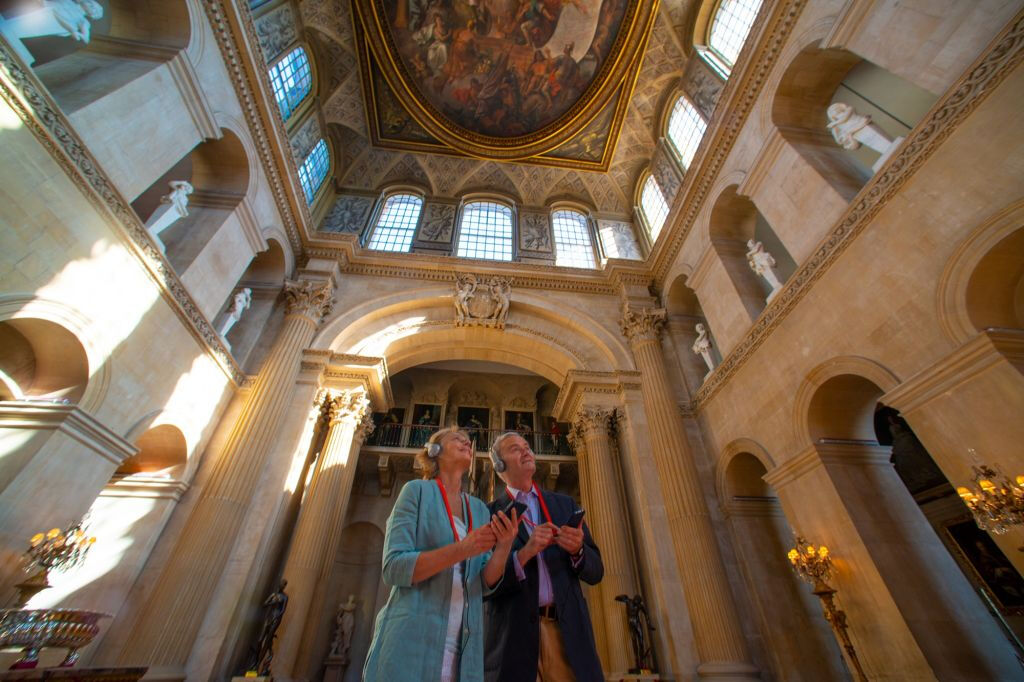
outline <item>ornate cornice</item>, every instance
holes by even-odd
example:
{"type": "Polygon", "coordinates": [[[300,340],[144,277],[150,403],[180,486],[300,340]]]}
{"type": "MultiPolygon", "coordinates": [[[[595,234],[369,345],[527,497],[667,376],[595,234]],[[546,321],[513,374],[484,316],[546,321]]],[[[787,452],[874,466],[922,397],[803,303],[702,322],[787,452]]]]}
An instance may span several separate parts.
{"type": "Polygon", "coordinates": [[[835,226],[762,313],[747,334],[722,361],[697,392],[694,400],[699,410],[753,354],[846,249],[954,131],[1024,58],[1024,10],[1000,34],[949,91],[933,107],[927,116],[911,131],[898,151],[872,178],[852,201],[835,226]]]}
{"type": "Polygon", "coordinates": [[[807,0],[790,0],[778,4],[743,61],[745,65],[740,73],[734,71],[722,91],[711,122],[669,213],[676,216],[673,224],[665,226],[666,239],[657,246],[649,260],[657,286],[662,289],[669,271],[683,245],[715,183],[719,173],[729,155],[760,95],[807,0]]]}
{"type": "Polygon", "coordinates": [[[651,340],[657,341],[667,319],[666,309],[662,308],[638,307],[624,306],[620,323],[620,328],[631,344],[651,340]]]}
{"type": "Polygon", "coordinates": [[[84,196],[115,231],[161,290],[173,309],[186,324],[186,328],[200,341],[234,384],[239,387],[246,378],[217,332],[198,306],[163,253],[156,247],[141,220],[107,175],[34,73],[23,64],[4,39],[0,37],[0,94],[84,196]]]}
{"type": "Polygon", "coordinates": [[[288,139],[284,124],[276,107],[267,106],[253,77],[266,78],[267,68],[247,3],[233,3],[216,0],[204,0],[203,5],[241,108],[251,133],[264,172],[292,249],[298,261],[303,251],[304,245],[298,228],[301,223],[308,234],[311,217],[303,194],[289,174],[284,159],[290,159],[290,154],[274,154],[271,145],[271,134],[265,122],[268,118],[278,141],[288,139]],[[247,39],[248,49],[240,50],[239,31],[243,31],[247,39]],[[237,9],[244,4],[245,9],[237,9]]]}
{"type": "Polygon", "coordinates": [[[323,318],[331,312],[335,301],[332,297],[333,285],[330,281],[318,281],[302,280],[298,281],[286,280],[284,285],[285,307],[285,315],[303,315],[313,320],[315,324],[319,325],[323,318]]]}
{"type": "Polygon", "coordinates": [[[585,435],[592,435],[607,436],[611,427],[611,422],[615,414],[615,409],[610,407],[596,406],[583,406],[577,412],[574,419],[573,424],[574,429],[579,429],[585,435]]]}

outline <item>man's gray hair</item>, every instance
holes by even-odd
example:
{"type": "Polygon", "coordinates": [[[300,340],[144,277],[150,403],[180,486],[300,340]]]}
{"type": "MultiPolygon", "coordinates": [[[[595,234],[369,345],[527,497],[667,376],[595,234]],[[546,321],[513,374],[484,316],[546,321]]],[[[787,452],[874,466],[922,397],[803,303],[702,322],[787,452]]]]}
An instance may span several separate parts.
{"type": "Polygon", "coordinates": [[[493,442],[489,451],[491,461],[495,471],[500,474],[504,472],[505,468],[505,464],[500,455],[501,444],[508,438],[512,436],[523,436],[515,431],[506,431],[498,436],[493,442]]]}

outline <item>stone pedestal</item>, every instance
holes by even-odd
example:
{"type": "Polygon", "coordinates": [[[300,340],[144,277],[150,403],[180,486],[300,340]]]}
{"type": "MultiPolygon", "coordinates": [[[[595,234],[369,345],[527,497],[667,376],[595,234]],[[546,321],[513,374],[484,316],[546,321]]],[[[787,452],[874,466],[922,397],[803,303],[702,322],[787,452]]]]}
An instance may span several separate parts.
{"type": "Polygon", "coordinates": [[[710,519],[698,478],[697,468],[684,433],[680,415],[666,378],[667,374],[659,339],[665,320],[665,309],[626,306],[620,325],[630,344],[640,374],[644,408],[648,419],[653,456],[659,473],[666,502],[675,553],[694,629],[694,638],[700,663],[697,672],[702,679],[735,680],[757,680],[760,674],[751,663],[710,519]]]}
{"type": "Polygon", "coordinates": [[[181,532],[177,544],[138,617],[119,657],[121,661],[142,661],[161,666],[183,666],[188,659],[196,637],[252,500],[251,494],[263,470],[299,374],[301,352],[311,341],[322,318],[332,308],[332,282],[286,282],[285,293],[287,300],[285,321],[234,427],[222,450],[214,455],[210,476],[181,532]]]}
{"type": "Polygon", "coordinates": [[[323,682],[342,682],[346,670],[349,664],[348,660],[340,656],[328,656],[324,664],[324,671],[323,682]]]}

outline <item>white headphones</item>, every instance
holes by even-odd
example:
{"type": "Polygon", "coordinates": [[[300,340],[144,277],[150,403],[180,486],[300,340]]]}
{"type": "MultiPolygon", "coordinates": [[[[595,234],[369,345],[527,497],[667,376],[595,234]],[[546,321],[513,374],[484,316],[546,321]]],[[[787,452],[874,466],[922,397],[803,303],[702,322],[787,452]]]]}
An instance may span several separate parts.
{"type": "Polygon", "coordinates": [[[501,458],[498,451],[501,442],[506,434],[504,434],[496,439],[489,450],[489,453],[493,468],[496,473],[503,473],[506,469],[506,463],[501,458]]]}
{"type": "Polygon", "coordinates": [[[442,444],[435,442],[428,445],[426,449],[426,453],[429,458],[434,459],[438,457],[441,453],[442,449],[442,444]]]}

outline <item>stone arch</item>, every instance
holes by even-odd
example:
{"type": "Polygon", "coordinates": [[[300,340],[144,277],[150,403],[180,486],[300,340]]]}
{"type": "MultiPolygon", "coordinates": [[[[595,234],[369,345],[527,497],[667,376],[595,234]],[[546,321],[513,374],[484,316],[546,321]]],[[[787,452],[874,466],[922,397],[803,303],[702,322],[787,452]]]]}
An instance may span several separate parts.
{"type": "Polygon", "coordinates": [[[941,327],[948,337],[956,343],[964,343],[986,327],[1024,328],[1024,259],[1020,258],[1024,250],[1024,201],[1018,201],[992,215],[970,232],[950,257],[939,280],[936,295],[937,316],[941,327]]]}
{"type": "Polygon", "coordinates": [[[10,361],[23,362],[39,350],[46,357],[41,366],[32,361],[31,379],[21,370],[24,375],[16,389],[9,388],[1,390],[21,393],[25,396],[40,395],[30,388],[27,393],[21,384],[27,381],[32,385],[38,385],[43,395],[55,392],[79,405],[85,411],[95,411],[102,403],[111,380],[110,361],[103,349],[107,346],[87,317],[62,303],[34,296],[0,295],[0,324],[6,324],[5,332],[15,332],[10,338],[19,340],[16,345],[8,347],[6,341],[0,344],[0,358],[11,352],[10,361]],[[37,380],[34,375],[41,371],[47,373],[37,380]],[[75,359],[74,368],[68,362],[75,359]]]}
{"type": "Polygon", "coordinates": [[[874,414],[875,406],[883,394],[899,385],[900,381],[893,373],[873,360],[856,356],[843,356],[828,360],[809,372],[798,389],[794,403],[793,421],[794,431],[800,443],[809,444],[824,439],[833,439],[874,442],[874,414]]]}
{"type": "Polygon", "coordinates": [[[176,478],[180,478],[187,464],[189,448],[185,436],[179,428],[171,424],[165,423],[147,429],[134,442],[139,449],[138,453],[122,462],[114,475],[151,474],[163,474],[176,478]]]}
{"type": "Polygon", "coordinates": [[[78,402],[84,394],[89,380],[89,365],[84,348],[72,332],[59,324],[39,318],[21,317],[0,321],[0,400],[15,400],[40,398],[78,402]]]}
{"type": "MultiPolygon", "coordinates": [[[[753,439],[742,437],[731,442],[725,446],[719,456],[716,468],[716,485],[717,495],[721,505],[726,506],[731,495],[741,488],[749,488],[750,478],[748,474],[756,468],[740,463],[740,469],[735,469],[738,458],[745,456],[751,458],[756,461],[765,472],[770,471],[775,468],[774,460],[763,446],[753,439]]],[[[767,482],[760,481],[767,488],[767,482]]]]}

